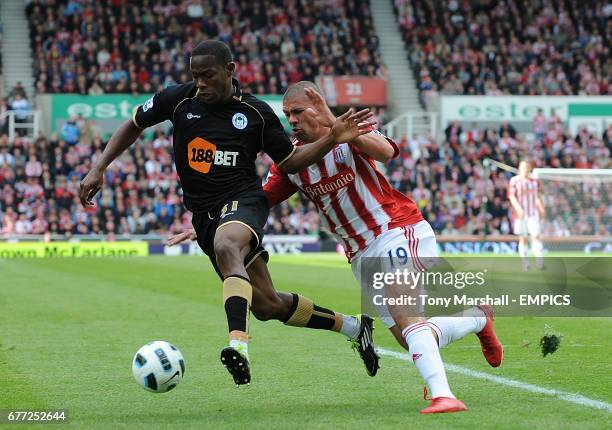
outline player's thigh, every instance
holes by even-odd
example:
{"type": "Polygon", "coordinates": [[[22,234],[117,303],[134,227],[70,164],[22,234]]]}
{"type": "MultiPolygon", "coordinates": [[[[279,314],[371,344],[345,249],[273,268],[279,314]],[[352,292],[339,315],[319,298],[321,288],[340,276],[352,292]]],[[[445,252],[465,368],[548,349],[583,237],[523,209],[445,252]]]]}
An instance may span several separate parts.
{"type": "Polygon", "coordinates": [[[241,259],[245,259],[247,255],[251,250],[251,243],[252,233],[250,229],[241,223],[235,222],[230,222],[219,226],[216,231],[214,237],[214,250],[217,260],[222,259],[229,256],[238,254],[241,259]]]}
{"type": "Polygon", "coordinates": [[[397,271],[420,272],[433,266],[437,260],[437,246],[434,233],[429,224],[424,221],[413,225],[389,230],[383,233],[352,261],[352,270],[361,287],[366,302],[373,307],[385,325],[389,328],[397,324],[401,327],[422,320],[422,308],[418,303],[418,296],[421,291],[419,286],[413,286],[409,284],[401,285],[393,283],[387,283],[380,289],[368,284],[376,276],[383,280],[387,274],[392,274],[397,271]],[[415,299],[414,305],[390,305],[383,301],[390,299],[396,299],[409,296],[415,299]]]}
{"type": "Polygon", "coordinates": [[[262,244],[263,236],[263,228],[269,214],[269,208],[265,196],[261,194],[245,194],[234,198],[221,207],[219,215],[219,225],[216,230],[215,235],[215,249],[222,239],[226,246],[233,244],[241,249],[241,257],[251,260],[254,254],[262,244]],[[227,241],[233,242],[228,244],[227,241]]]}
{"type": "Polygon", "coordinates": [[[432,267],[437,263],[438,255],[438,249],[435,234],[429,223],[422,221],[415,224],[390,230],[384,233],[384,239],[380,241],[375,241],[371,255],[381,259],[384,267],[391,270],[400,269],[405,269],[413,271],[424,271],[432,267]]]}
{"type": "Polygon", "coordinates": [[[192,219],[192,224],[197,236],[197,243],[202,250],[209,258],[217,274],[221,280],[225,279],[217,263],[214,248],[214,242],[215,232],[218,224],[216,219],[212,219],[206,214],[195,214],[194,212],[192,219]]]}
{"type": "Polygon", "coordinates": [[[533,238],[538,238],[540,235],[540,221],[538,218],[534,217],[530,217],[527,221],[527,228],[529,235],[533,238]]]}
{"type": "Polygon", "coordinates": [[[420,296],[423,292],[422,284],[417,279],[416,274],[431,269],[438,262],[438,249],[434,231],[426,220],[415,224],[391,230],[388,234],[388,238],[377,251],[381,258],[388,259],[388,265],[391,271],[397,270],[410,272],[416,276],[403,277],[401,283],[393,283],[387,287],[387,296],[396,299],[401,298],[414,300],[410,303],[401,302],[397,305],[388,305],[388,311],[401,330],[411,324],[423,321],[423,308],[420,301],[420,296]]]}
{"type": "Polygon", "coordinates": [[[522,237],[526,237],[528,234],[528,229],[526,219],[515,219],[514,221],[513,230],[514,234],[519,236],[522,237]]]}

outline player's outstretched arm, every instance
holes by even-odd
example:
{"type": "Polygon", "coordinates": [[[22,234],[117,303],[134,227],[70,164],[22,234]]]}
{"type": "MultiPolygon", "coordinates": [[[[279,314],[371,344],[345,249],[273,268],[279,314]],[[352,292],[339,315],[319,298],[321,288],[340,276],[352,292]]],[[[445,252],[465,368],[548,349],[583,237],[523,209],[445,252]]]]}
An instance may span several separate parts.
{"type": "Polygon", "coordinates": [[[386,137],[381,134],[374,132],[373,132],[356,137],[351,143],[355,147],[371,157],[375,160],[384,163],[389,161],[396,155],[395,148],[386,137]]]}
{"type": "Polygon", "coordinates": [[[80,184],[79,197],[82,205],[85,207],[94,205],[92,201],[93,197],[102,187],[104,180],[104,172],[110,163],[114,160],[140,136],[142,129],[136,126],[131,119],[123,123],[113,134],[105,148],[101,157],[87,174],[80,184]]]}
{"type": "Polygon", "coordinates": [[[192,241],[197,239],[197,235],[194,228],[179,233],[172,236],[166,242],[167,246],[171,247],[186,241],[192,241]]]}
{"type": "Polygon", "coordinates": [[[325,136],[310,144],[301,146],[296,146],[291,156],[279,164],[279,168],[283,171],[289,173],[294,173],[322,159],[333,147],[337,143],[347,142],[351,141],[357,137],[372,131],[374,123],[370,122],[372,115],[369,109],[365,109],[355,113],[352,108],[335,120],[329,132],[325,136]]]}

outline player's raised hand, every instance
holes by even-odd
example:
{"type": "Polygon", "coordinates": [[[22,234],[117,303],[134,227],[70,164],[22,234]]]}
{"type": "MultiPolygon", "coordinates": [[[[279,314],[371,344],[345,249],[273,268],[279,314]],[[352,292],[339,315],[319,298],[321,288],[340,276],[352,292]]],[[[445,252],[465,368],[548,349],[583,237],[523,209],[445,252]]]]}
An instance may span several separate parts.
{"type": "Polygon", "coordinates": [[[172,236],[167,240],[166,244],[170,247],[181,243],[190,240],[197,240],[197,235],[194,229],[189,229],[182,232],[172,236]]]}
{"type": "Polygon", "coordinates": [[[350,142],[359,136],[370,132],[374,129],[375,123],[372,119],[373,115],[369,109],[364,109],[356,113],[352,108],[346,112],[335,120],[331,128],[331,131],[337,143],[350,142]]]}
{"type": "Polygon", "coordinates": [[[307,96],[312,104],[312,107],[307,109],[313,113],[315,118],[322,126],[331,128],[333,125],[336,118],[329,108],[326,101],[322,95],[313,88],[306,88],[304,91],[307,96]]]}
{"type": "Polygon", "coordinates": [[[93,206],[93,198],[96,193],[100,190],[104,182],[104,171],[95,168],[90,170],[83,180],[80,182],[79,197],[81,203],[84,207],[93,206]]]}

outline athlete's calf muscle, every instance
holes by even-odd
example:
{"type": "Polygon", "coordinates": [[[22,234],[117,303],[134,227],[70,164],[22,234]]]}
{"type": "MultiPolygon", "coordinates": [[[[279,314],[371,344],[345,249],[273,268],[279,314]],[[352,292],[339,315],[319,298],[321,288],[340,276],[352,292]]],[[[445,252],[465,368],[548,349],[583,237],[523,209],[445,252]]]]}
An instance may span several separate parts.
{"type": "Polygon", "coordinates": [[[263,321],[272,320],[285,320],[290,310],[293,299],[291,294],[278,292],[274,288],[272,280],[265,260],[260,256],[248,267],[247,272],[253,287],[253,300],[251,310],[256,319],[263,321]]]}

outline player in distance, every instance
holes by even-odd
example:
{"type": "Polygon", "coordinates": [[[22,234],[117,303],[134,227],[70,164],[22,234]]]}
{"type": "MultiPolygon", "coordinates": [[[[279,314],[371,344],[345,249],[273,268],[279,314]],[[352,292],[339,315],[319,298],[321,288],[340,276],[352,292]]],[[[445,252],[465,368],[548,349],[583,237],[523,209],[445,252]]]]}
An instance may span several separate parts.
{"type": "MultiPolygon", "coordinates": [[[[269,106],[252,95],[242,93],[239,82],[233,76],[236,67],[229,49],[223,42],[211,40],[198,44],[191,53],[190,62],[193,81],[164,89],[135,110],[132,120],[124,122],[113,134],[99,159],[81,182],[79,196],[84,207],[92,205],[92,197],[103,187],[105,168],[141,136],[142,130],[167,120],[172,121],[175,165],[180,179],[186,208],[194,213],[193,222],[199,245],[208,256],[223,282],[223,294],[229,334],[229,346],[221,350],[221,360],[231,374],[236,384],[249,383],[251,378],[248,355],[248,316],[253,297],[253,288],[246,267],[262,253],[263,226],[270,212],[255,167],[255,159],[261,150],[269,154],[282,171],[295,172],[321,159],[336,143],[351,140],[371,130],[370,114],[367,109],[356,113],[350,110],[338,118],[323,137],[309,147],[297,148],[292,145],[277,117],[269,106]]],[[[332,311],[314,307],[311,302],[311,324],[324,324],[317,319],[325,319],[325,324],[342,324],[332,311]]],[[[299,298],[292,296],[292,306],[299,309],[299,298]]],[[[299,314],[290,317],[302,321],[306,316],[299,314]]]]}
{"type": "MultiPolygon", "coordinates": [[[[276,165],[272,166],[264,187],[270,206],[280,203],[300,190],[314,202],[330,230],[344,246],[356,279],[361,282],[361,262],[363,258],[387,258],[389,251],[393,256],[400,247],[409,255],[414,270],[424,270],[423,259],[438,256],[434,233],[412,200],[392,188],[376,167],[375,161],[386,162],[399,153],[397,146],[379,132],[373,131],[337,145],[320,161],[295,173],[284,172],[276,165]]],[[[476,333],[480,340],[483,352],[488,362],[495,367],[501,365],[503,350],[493,328],[493,316],[490,308],[474,309],[470,317],[435,317],[426,322],[422,316],[407,315],[399,309],[378,309],[382,319],[402,346],[409,350],[419,372],[432,393],[432,404],[420,412],[427,413],[453,412],[467,409],[465,405],[454,397],[449,387],[438,348],[457,340],[470,333],[476,333]]],[[[297,139],[293,144],[297,147],[307,147],[328,131],[335,119],[316,86],[310,82],[300,82],[290,87],[283,98],[283,109],[297,139]]],[[[170,239],[171,244],[193,237],[194,231],[187,231],[170,239]]]]}
{"type": "Polygon", "coordinates": [[[529,270],[529,263],[528,256],[529,250],[528,241],[531,241],[531,248],[536,258],[536,265],[538,269],[544,269],[543,250],[543,244],[541,240],[540,233],[541,223],[545,216],[545,211],[541,195],[541,185],[539,181],[531,177],[532,167],[530,161],[524,160],[519,163],[519,174],[511,178],[508,185],[508,197],[510,201],[512,209],[514,223],[513,228],[514,234],[519,236],[519,241],[518,250],[523,262],[523,266],[524,270],[529,270]]]}

